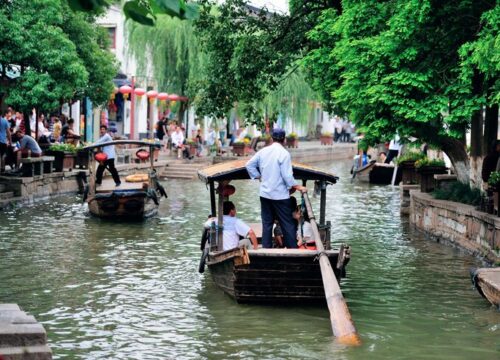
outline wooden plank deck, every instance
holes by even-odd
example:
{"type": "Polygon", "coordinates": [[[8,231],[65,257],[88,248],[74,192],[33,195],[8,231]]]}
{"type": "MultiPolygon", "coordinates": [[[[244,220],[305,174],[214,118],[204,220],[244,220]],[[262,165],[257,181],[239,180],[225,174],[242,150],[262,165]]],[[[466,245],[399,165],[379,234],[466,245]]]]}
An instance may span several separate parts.
{"type": "Polygon", "coordinates": [[[98,193],[103,193],[110,192],[116,190],[139,190],[143,189],[143,183],[141,182],[131,183],[133,182],[127,182],[123,180],[120,186],[116,188],[114,181],[111,179],[103,179],[102,184],[97,186],[96,191],[98,193]]]}

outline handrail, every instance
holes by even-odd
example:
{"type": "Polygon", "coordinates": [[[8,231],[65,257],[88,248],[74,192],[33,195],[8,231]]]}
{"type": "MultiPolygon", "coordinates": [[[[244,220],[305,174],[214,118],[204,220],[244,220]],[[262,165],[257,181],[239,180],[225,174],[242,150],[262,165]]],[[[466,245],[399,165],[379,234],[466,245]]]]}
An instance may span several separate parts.
{"type": "Polygon", "coordinates": [[[346,303],[343,297],[341,290],[331,266],[329,259],[325,252],[320,236],[319,231],[309,198],[307,193],[303,191],[302,195],[306,206],[306,210],[309,217],[318,253],[325,295],[330,314],[331,327],[334,335],[340,343],[348,345],[359,345],[361,341],[354,325],[346,303]]]}
{"type": "Polygon", "coordinates": [[[153,147],[161,148],[162,146],[161,144],[157,143],[153,143],[144,141],[134,140],[116,140],[114,141],[113,141],[97,144],[90,145],[83,148],[81,150],[85,151],[89,151],[96,148],[100,148],[105,146],[116,145],[124,145],[128,144],[153,147]]]}

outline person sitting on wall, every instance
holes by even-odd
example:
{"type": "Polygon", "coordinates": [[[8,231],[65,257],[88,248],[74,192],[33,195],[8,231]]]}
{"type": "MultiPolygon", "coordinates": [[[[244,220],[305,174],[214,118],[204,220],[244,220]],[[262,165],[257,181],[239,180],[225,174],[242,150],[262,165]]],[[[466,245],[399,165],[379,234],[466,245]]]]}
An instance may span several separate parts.
{"type": "Polygon", "coordinates": [[[40,147],[34,138],[28,135],[24,134],[24,132],[19,129],[16,133],[20,146],[19,151],[21,151],[22,157],[42,157],[42,151],[40,147]]]}
{"type": "Polygon", "coordinates": [[[73,144],[77,147],[80,137],[74,130],[74,119],[70,118],[65,125],[63,125],[61,132],[61,141],[65,143],[73,144]]]}
{"type": "Polygon", "coordinates": [[[385,161],[387,157],[386,153],[384,152],[380,152],[379,155],[379,159],[380,161],[378,162],[382,163],[385,163],[385,161]]]}
{"type": "MultiPolygon", "coordinates": [[[[230,201],[225,201],[223,204],[223,251],[224,251],[240,247],[245,247],[248,249],[258,249],[258,242],[254,231],[243,221],[236,217],[236,209],[234,203],[230,201]],[[240,241],[240,236],[244,238],[240,241]]],[[[212,222],[218,223],[216,218],[210,218],[205,224],[206,229],[210,227],[212,222]]]]}
{"type": "Polygon", "coordinates": [[[484,158],[482,167],[481,176],[486,188],[487,188],[487,183],[489,179],[490,175],[493,171],[500,171],[500,140],[494,140],[491,144],[488,154],[484,158]]]}
{"type": "Polygon", "coordinates": [[[180,159],[182,154],[184,158],[190,159],[194,158],[190,155],[189,150],[185,145],[185,140],[184,135],[180,127],[178,126],[177,126],[175,131],[171,136],[172,144],[175,150],[176,149],[177,149],[178,157],[178,159],[180,159]]]}

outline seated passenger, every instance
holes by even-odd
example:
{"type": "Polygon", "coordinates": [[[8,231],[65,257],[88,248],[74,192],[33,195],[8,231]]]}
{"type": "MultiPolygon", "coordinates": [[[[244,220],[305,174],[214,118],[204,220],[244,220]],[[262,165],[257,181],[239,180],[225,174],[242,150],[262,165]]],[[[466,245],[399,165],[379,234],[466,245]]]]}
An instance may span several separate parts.
{"type": "MultiPolygon", "coordinates": [[[[225,201],[223,205],[223,251],[233,249],[239,247],[246,247],[247,249],[251,249],[253,244],[253,249],[258,249],[258,244],[257,239],[254,231],[243,221],[236,217],[236,209],[234,204],[230,201],[225,201]],[[240,240],[240,235],[245,239],[240,240]],[[245,237],[249,236],[250,240],[245,237]]],[[[211,218],[205,223],[205,227],[210,227],[213,221],[217,224],[217,218],[211,218]]]]}
{"type": "Polygon", "coordinates": [[[297,243],[299,248],[308,248],[315,247],[315,242],[311,224],[307,212],[302,213],[300,208],[297,204],[297,201],[295,197],[291,196],[290,199],[291,199],[293,208],[295,209],[293,213],[293,218],[297,221],[298,225],[297,232],[297,243]]]}

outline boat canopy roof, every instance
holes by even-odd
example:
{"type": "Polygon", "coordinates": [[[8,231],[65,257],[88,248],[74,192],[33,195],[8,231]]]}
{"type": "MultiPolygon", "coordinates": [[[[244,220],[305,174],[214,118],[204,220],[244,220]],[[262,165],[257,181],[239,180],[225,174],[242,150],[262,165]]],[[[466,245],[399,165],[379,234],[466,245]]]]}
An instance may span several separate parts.
{"type": "Polygon", "coordinates": [[[135,140],[116,140],[114,141],[113,141],[97,144],[90,145],[83,148],[82,150],[87,151],[97,148],[99,148],[110,145],[135,145],[161,148],[162,145],[158,143],[154,143],[150,142],[135,140]]]}
{"type": "MultiPolygon", "coordinates": [[[[198,176],[200,180],[207,183],[214,182],[219,182],[225,180],[245,180],[250,178],[245,166],[248,160],[236,160],[217,164],[206,167],[198,171],[198,176]]],[[[325,181],[333,184],[337,182],[338,177],[326,171],[306,165],[294,162],[292,162],[293,174],[295,179],[304,180],[316,180],[325,181]]]]}

